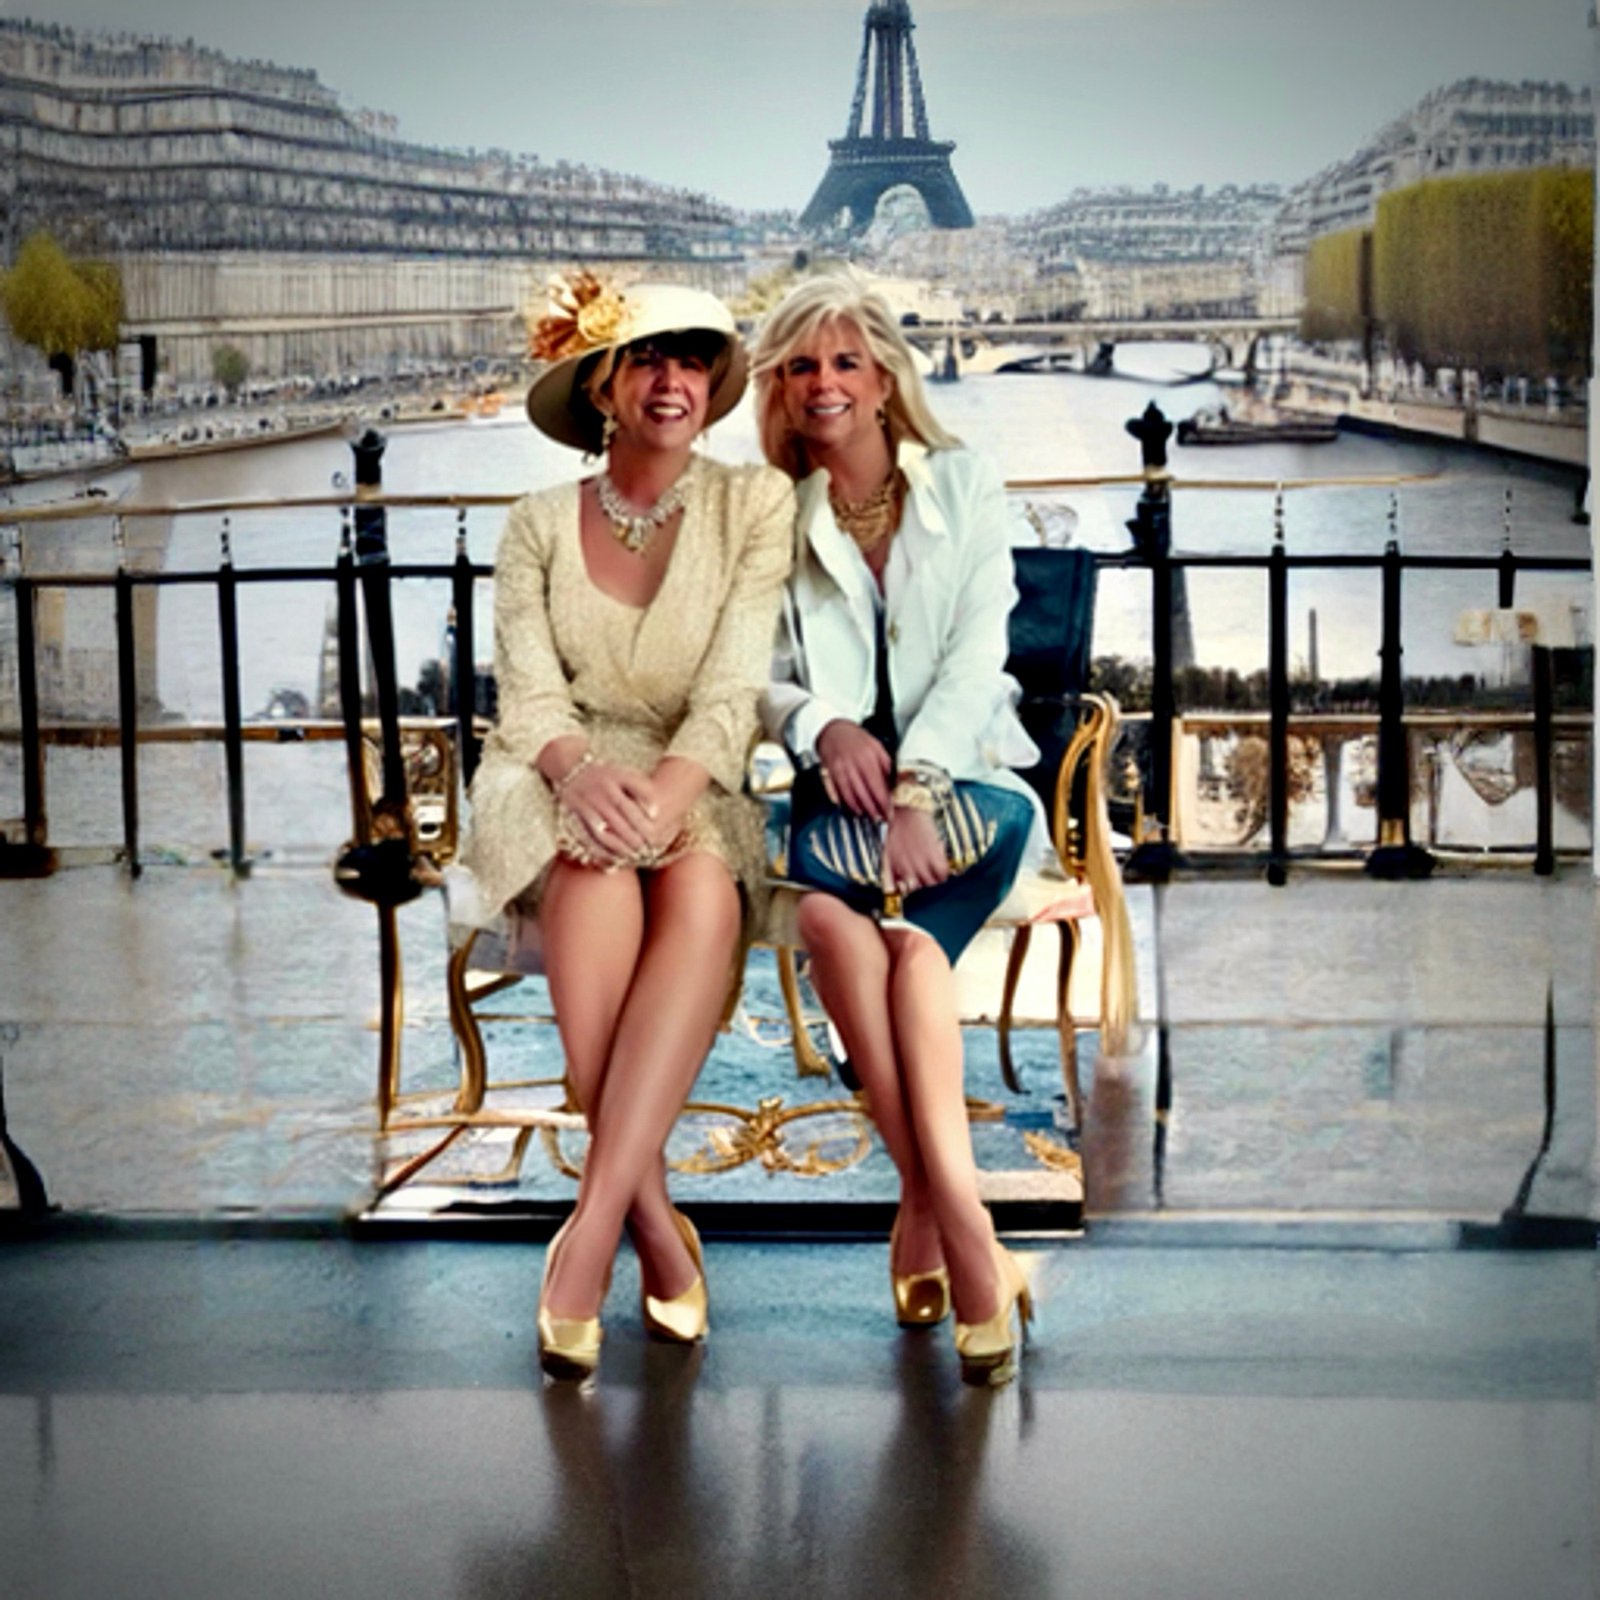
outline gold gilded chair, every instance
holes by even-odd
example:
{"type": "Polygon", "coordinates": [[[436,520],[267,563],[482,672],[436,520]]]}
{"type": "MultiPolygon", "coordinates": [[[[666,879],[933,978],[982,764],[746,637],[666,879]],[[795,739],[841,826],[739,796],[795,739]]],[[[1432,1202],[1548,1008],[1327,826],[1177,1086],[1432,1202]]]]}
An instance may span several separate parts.
{"type": "MultiPolygon", "coordinates": [[[[561,1078],[492,1079],[483,1023],[553,1019],[485,1012],[485,1003],[544,970],[535,921],[516,910],[484,916],[470,875],[455,860],[459,829],[460,778],[452,726],[436,720],[413,719],[401,729],[407,790],[405,826],[419,884],[443,888],[448,929],[446,984],[449,1022],[458,1050],[455,1088],[406,1091],[400,1079],[404,992],[395,906],[379,904],[381,944],[378,1122],[384,1134],[437,1132],[437,1140],[393,1166],[379,1187],[379,1200],[417,1177],[461,1136],[474,1129],[519,1129],[522,1142],[538,1130],[553,1163],[574,1178],[577,1165],[558,1148],[562,1133],[581,1133],[584,1123],[561,1078]]],[[[1055,860],[1021,878],[985,927],[1009,946],[996,1003],[982,998],[966,1018],[997,1026],[1002,1071],[1011,1090],[1022,1090],[1010,1054],[1019,986],[1036,927],[1055,925],[1060,941],[1051,1016],[1059,1038],[1064,1083],[1074,1126],[1081,1116],[1075,1026],[1068,989],[1085,922],[1098,918],[1102,936],[1099,1021],[1104,1051],[1121,1053],[1134,1009],[1132,941],[1107,817],[1104,772],[1118,711],[1108,697],[1089,695],[1081,699],[1076,727],[1057,772],[1052,823],[1055,860]]],[[[818,1177],[856,1164],[870,1148],[870,1123],[858,1096],[841,1094],[788,1106],[777,1093],[748,1106],[691,1101],[684,1111],[695,1130],[670,1165],[705,1175],[756,1161],[770,1170],[818,1177]]],[[[757,943],[772,947],[800,1075],[831,1073],[812,1040],[802,999],[793,923],[800,890],[779,886],[757,943]]],[[[351,796],[358,815],[368,819],[357,838],[385,836],[368,798],[378,784],[378,744],[369,728],[351,796]]],[[[730,978],[724,1028],[732,1022],[739,1003],[746,953],[742,950],[730,978]]],[[[975,1101],[974,1116],[999,1114],[975,1101]]]]}

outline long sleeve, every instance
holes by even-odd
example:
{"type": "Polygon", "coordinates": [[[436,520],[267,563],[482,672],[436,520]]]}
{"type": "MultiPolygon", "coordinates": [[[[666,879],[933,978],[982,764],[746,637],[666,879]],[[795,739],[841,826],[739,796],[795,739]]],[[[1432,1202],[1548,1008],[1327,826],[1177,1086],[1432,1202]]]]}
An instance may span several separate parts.
{"type": "Polygon", "coordinates": [[[583,724],[572,699],[568,677],[554,642],[549,611],[549,547],[528,499],[512,506],[498,550],[495,567],[495,657],[498,692],[498,720],[492,737],[511,757],[531,765],[548,742],[563,735],[584,731],[583,724]]]}
{"type": "Polygon", "coordinates": [[[1012,686],[1004,671],[1008,650],[1007,620],[1016,600],[1006,505],[1001,482],[987,463],[976,462],[972,483],[952,519],[963,550],[952,625],[941,650],[936,678],[902,735],[899,756],[901,763],[924,761],[956,771],[976,771],[1001,764],[999,753],[985,749],[985,739],[998,706],[1010,698],[1012,686]]]}
{"type": "Polygon", "coordinates": [[[770,679],[760,699],[760,715],[768,736],[783,743],[792,756],[815,758],[817,737],[830,722],[840,719],[860,721],[859,711],[835,706],[808,688],[804,647],[797,603],[792,588],[785,593],[770,669],[770,679]]]}
{"type": "Polygon", "coordinates": [[[764,468],[741,479],[730,496],[725,514],[738,519],[744,530],[735,558],[735,567],[710,644],[702,658],[689,693],[687,711],[666,753],[702,764],[720,788],[734,793],[742,786],[749,750],[757,726],[756,703],[768,681],[780,594],[792,562],[795,514],[793,489],[787,478],[774,469],[764,468]]]}

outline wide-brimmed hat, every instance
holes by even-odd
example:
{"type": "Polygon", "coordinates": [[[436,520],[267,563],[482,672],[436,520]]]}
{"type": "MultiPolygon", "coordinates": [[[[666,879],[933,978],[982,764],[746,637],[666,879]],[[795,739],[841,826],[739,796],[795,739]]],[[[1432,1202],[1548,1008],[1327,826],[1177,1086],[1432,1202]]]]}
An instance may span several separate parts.
{"type": "Polygon", "coordinates": [[[590,453],[601,448],[600,419],[584,397],[573,403],[590,364],[606,353],[646,339],[675,333],[708,332],[724,338],[729,354],[710,394],[707,425],[730,413],[745,391],[748,361],[730,310],[711,293],[679,285],[633,284],[619,290],[608,287],[590,273],[551,284],[551,308],[530,330],[530,352],[550,363],[531,384],[526,403],[529,418],[543,433],[559,442],[590,453]]]}

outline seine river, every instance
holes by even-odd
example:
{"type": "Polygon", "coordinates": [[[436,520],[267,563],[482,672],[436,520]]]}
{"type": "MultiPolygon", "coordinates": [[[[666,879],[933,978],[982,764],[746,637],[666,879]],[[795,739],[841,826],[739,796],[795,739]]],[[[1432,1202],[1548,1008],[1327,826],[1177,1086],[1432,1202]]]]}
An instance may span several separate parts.
{"type": "MultiPolygon", "coordinates": [[[[1513,542],[1524,553],[1587,555],[1589,530],[1572,522],[1576,474],[1485,452],[1350,434],[1324,446],[1172,447],[1172,466],[1181,479],[1282,479],[1435,474],[1394,491],[1401,546],[1414,553],[1493,552],[1500,548],[1507,490],[1512,492],[1513,542]]],[[[1007,479],[1109,475],[1138,470],[1138,447],[1123,425],[1155,398],[1174,421],[1229,394],[1209,383],[1165,385],[1161,376],[1204,365],[1199,350],[1153,346],[1119,350],[1120,381],[1065,374],[993,374],[930,387],[936,411],[953,431],[992,457],[1007,479]]],[[[576,457],[535,433],[513,399],[495,420],[394,426],[384,458],[384,488],[393,493],[512,493],[549,484],[580,469],[576,457]]],[[[142,469],[129,499],[157,503],[317,494],[348,483],[353,459],[345,442],[329,438],[142,469]]],[[[280,690],[315,698],[330,592],[326,585],[246,586],[240,595],[245,715],[261,714],[280,690]]],[[[1329,679],[1375,673],[1379,611],[1377,573],[1295,574],[1290,595],[1293,659],[1305,663],[1315,610],[1320,674],[1329,679]]],[[[215,604],[210,588],[165,588],[159,599],[157,696],[167,715],[214,720],[222,713],[215,604]]],[[[1265,661],[1265,575],[1191,573],[1189,592],[1197,657],[1202,664],[1253,671],[1265,661]]],[[[1482,671],[1481,655],[1451,642],[1458,611],[1495,603],[1492,575],[1426,575],[1407,580],[1405,639],[1408,675],[1482,671]]],[[[1284,528],[1291,553],[1375,552],[1388,536],[1392,494],[1388,488],[1338,487],[1289,493],[1284,528]]],[[[1266,552],[1272,542],[1271,492],[1179,490],[1174,504],[1174,545],[1181,551],[1266,552]]],[[[337,511],[250,511],[232,516],[234,556],[240,567],[330,563],[339,543],[337,511]]],[[[1121,487],[1018,495],[1017,510],[1033,501],[1047,523],[1098,551],[1125,548],[1136,489],[1121,487]]],[[[271,751],[251,750],[251,832],[321,848],[335,821],[309,828],[302,778],[277,780],[271,751]]],[[[1095,654],[1148,657],[1148,583],[1143,573],[1108,571],[1101,576],[1095,654]]],[[[442,582],[396,585],[397,651],[401,682],[415,682],[423,663],[440,653],[448,596],[442,582]]],[[[52,837],[116,838],[114,783],[61,784],[51,778],[52,837]]],[[[391,550],[401,562],[447,562],[454,551],[454,513],[395,511],[389,517],[391,550]]],[[[178,761],[148,751],[147,838],[189,837],[187,780],[164,783],[157,770],[178,761]]],[[[178,517],[168,531],[164,561],[173,570],[207,570],[217,565],[219,518],[178,517]]],[[[748,401],[713,431],[707,449],[727,461],[760,458],[748,401]]],[[[109,596],[75,601],[68,643],[108,643],[109,596]]],[[[473,558],[491,562],[504,512],[473,511],[467,525],[473,558]]],[[[1519,599],[1546,597],[1561,605],[1580,585],[1561,575],[1525,578],[1519,599]]],[[[79,535],[74,565],[110,564],[109,532],[98,524],[79,535]]],[[[58,751],[51,768],[93,767],[114,770],[115,754],[70,758],[58,751]]],[[[489,587],[483,585],[479,610],[480,658],[490,651],[489,587]]],[[[336,763],[328,763],[327,804],[343,809],[336,763]]],[[[221,799],[209,760],[201,787],[221,799]]]]}

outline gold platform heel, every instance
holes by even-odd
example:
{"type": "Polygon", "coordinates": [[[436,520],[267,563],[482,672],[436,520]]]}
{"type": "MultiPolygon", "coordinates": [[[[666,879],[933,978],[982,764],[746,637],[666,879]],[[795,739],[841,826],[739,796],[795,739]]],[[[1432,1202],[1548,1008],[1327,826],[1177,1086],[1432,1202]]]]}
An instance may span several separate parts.
{"type": "Polygon", "coordinates": [[[697,1278],[690,1287],[675,1297],[664,1299],[651,1296],[641,1288],[642,1315],[647,1332],[653,1337],[675,1343],[693,1344],[705,1339],[709,1326],[708,1294],[700,1239],[692,1222],[682,1213],[674,1209],[674,1222],[695,1265],[697,1278]]]}
{"type": "Polygon", "coordinates": [[[994,1316],[977,1324],[955,1323],[955,1339],[963,1381],[978,1386],[999,1387],[1015,1377],[1017,1348],[1026,1341],[1027,1324],[1032,1319],[1032,1294],[1022,1267],[997,1241],[994,1248],[1000,1271],[1002,1301],[994,1316]],[[1011,1321],[1013,1307],[1018,1312],[1018,1337],[1013,1339],[1011,1321]]]}
{"type": "Polygon", "coordinates": [[[602,1337],[601,1319],[598,1315],[588,1318],[562,1318],[551,1316],[544,1304],[545,1291],[556,1247],[568,1224],[564,1224],[547,1248],[537,1316],[537,1334],[540,1366],[549,1378],[562,1382],[582,1382],[592,1377],[598,1367],[602,1337]]]}
{"type": "Polygon", "coordinates": [[[890,1273],[897,1321],[901,1327],[916,1328],[935,1326],[948,1315],[951,1305],[950,1282],[947,1268],[941,1267],[928,1272],[898,1273],[894,1266],[900,1217],[897,1212],[891,1231],[889,1250],[890,1273]]]}

